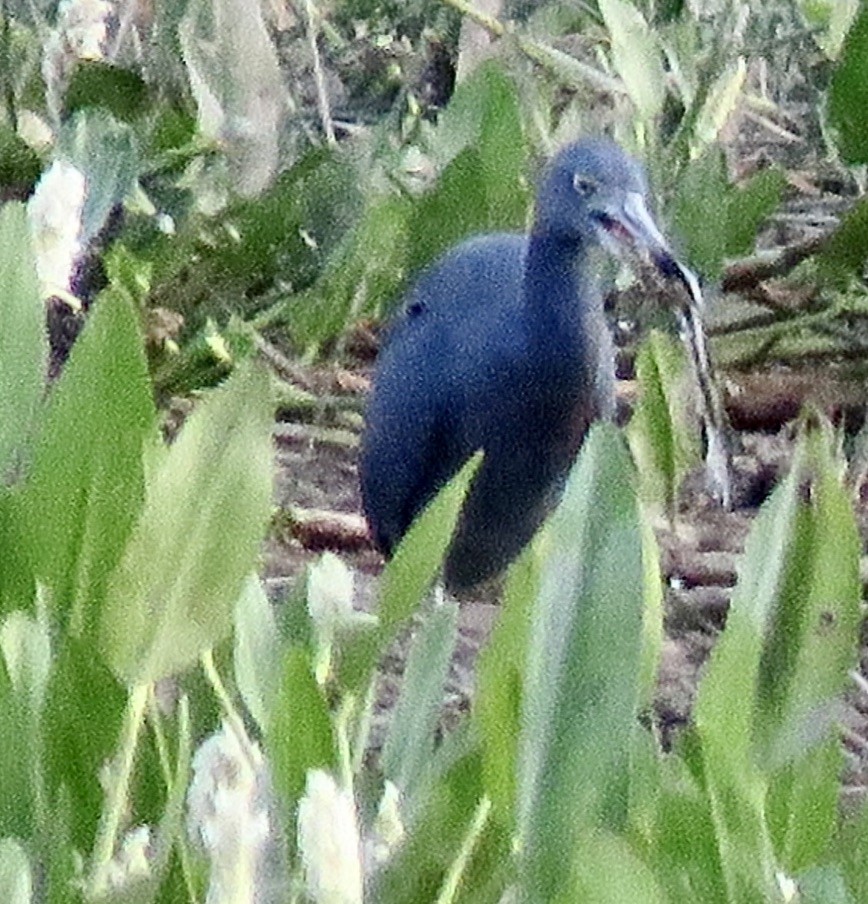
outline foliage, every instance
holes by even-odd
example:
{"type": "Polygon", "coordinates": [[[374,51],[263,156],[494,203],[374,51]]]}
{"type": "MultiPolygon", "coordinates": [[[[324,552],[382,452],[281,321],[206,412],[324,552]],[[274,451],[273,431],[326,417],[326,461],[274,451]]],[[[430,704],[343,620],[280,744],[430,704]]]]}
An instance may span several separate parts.
{"type": "MultiPolygon", "coordinates": [[[[544,4],[497,44],[496,57],[460,85],[436,123],[407,84],[384,120],[333,145],[312,140],[309,112],[297,108],[285,123],[277,44],[254,4],[155,4],[148,54],[72,54],[75,22],[45,19],[45,3],[7,4],[16,18],[0,22],[1,186],[14,196],[57,159],[79,168],[90,189],[77,215],[80,249],[100,255],[107,281],[57,384],[43,392],[48,350],[25,209],[9,201],[0,212],[0,282],[5,326],[0,349],[0,885],[11,901],[199,901],[238,885],[269,897],[326,899],[326,884],[357,901],[363,865],[368,899],[385,902],[539,901],[856,901],[865,899],[868,812],[839,813],[841,698],[857,652],[860,596],[858,533],[827,423],[806,414],[792,471],[766,503],[749,538],[728,622],[698,691],[695,723],[670,751],[642,723],[659,661],[662,614],[656,547],[640,498],[673,509],[676,486],[693,454],[679,419],[679,367],[670,342],[655,334],[638,359],[644,395],[629,437],[636,459],[653,463],[640,482],[621,436],[610,426],[592,430],[555,516],[508,576],[500,624],[482,659],[471,717],[441,739],[437,710],[456,637],[456,608],[429,593],[477,461],[471,461],[418,520],[382,576],[376,618],[352,610],[352,578],[328,572],[326,602],[296,591],[276,615],[254,572],[270,506],[270,399],[266,377],[248,358],[258,336],[287,328],[297,349],[314,354],[336,342],[357,319],[385,315],[409,274],[468,232],[525,226],[535,159],[577,128],[607,127],[646,157],[656,190],[692,264],[713,281],[730,257],[751,252],[760,223],[779,204],[784,178],[772,168],[734,186],[716,143],[731,112],[745,100],[747,27],[732,3],[704,16],[679,3],[544,4]],[[368,747],[380,657],[409,628],[415,628],[400,698],[378,757],[368,747]],[[169,447],[159,437],[153,394],[214,385],[169,447]],[[557,40],[582,28],[589,36],[586,51],[566,52],[557,40]],[[329,849],[345,852],[330,874],[317,859],[329,849]]],[[[858,85],[864,65],[865,10],[850,25],[843,4],[799,4],[833,60],[828,112],[844,159],[864,164],[858,85]]],[[[821,251],[821,265],[860,284],[865,258],[865,202],[858,203],[821,251]]],[[[337,24],[403,13],[357,0],[334,11],[337,24]]],[[[441,4],[413,3],[403,25],[419,42],[441,4]]],[[[66,302],[93,301],[98,291],[73,267],[66,302]]],[[[345,38],[325,20],[311,44],[336,52],[345,38]]],[[[320,97],[319,125],[337,124],[320,97]]]]}
{"type": "Polygon", "coordinates": [[[16,900],[32,900],[33,875],[43,876],[45,900],[200,900],[247,875],[259,888],[290,888],[297,877],[318,901],[326,885],[354,889],[352,857],[362,839],[370,897],[379,901],[621,900],[784,901],[791,881],[807,901],[835,890],[836,900],[857,900],[861,820],[839,816],[837,799],[842,752],[835,730],[842,693],[856,654],[860,616],[859,539],[828,426],[806,416],[792,470],[765,505],[750,536],[728,622],[699,689],[695,725],[669,753],[638,719],[658,655],[661,611],[655,545],[648,543],[627,446],[612,426],[592,429],[556,514],[509,576],[501,622],[483,659],[472,716],[465,726],[437,744],[437,711],[456,636],[456,607],[427,596],[476,461],[471,462],[416,522],[382,578],[377,619],[352,610],[352,580],[338,559],[314,566],[297,618],[277,621],[251,572],[268,507],[269,442],[267,397],[256,369],[247,366],[203,399],[170,449],[154,439],[154,412],[141,402],[105,412],[106,426],[95,433],[71,429],[75,418],[88,416],[105,374],[117,373],[129,401],[147,385],[133,306],[120,295],[105,293],[49,403],[37,406],[35,432],[23,438],[28,467],[2,495],[4,561],[15,562],[17,582],[4,584],[0,721],[6,790],[0,810],[2,881],[16,900]],[[379,758],[367,757],[367,734],[379,657],[410,619],[418,621],[401,692],[379,758]],[[233,847],[228,820],[248,819],[273,828],[233,847]],[[100,444],[121,434],[130,442],[109,479],[100,444]],[[318,872],[319,846],[335,843],[344,852],[328,873],[318,872]],[[187,841],[180,820],[186,793],[192,822],[205,847],[187,841]],[[235,783],[220,792],[220,762],[237,762],[235,783]],[[227,726],[193,754],[213,723],[215,703],[227,726]],[[177,684],[173,701],[157,704],[158,687],[169,677],[177,684]],[[217,653],[230,630],[235,635],[234,662],[217,653]],[[357,835],[329,842],[334,825],[357,835]],[[99,494],[108,479],[125,494],[99,494]]]}

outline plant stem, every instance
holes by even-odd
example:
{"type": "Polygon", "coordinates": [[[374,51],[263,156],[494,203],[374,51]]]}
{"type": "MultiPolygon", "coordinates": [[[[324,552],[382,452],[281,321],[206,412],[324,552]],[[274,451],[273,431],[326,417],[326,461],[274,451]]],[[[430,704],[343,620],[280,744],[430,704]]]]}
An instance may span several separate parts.
{"type": "Polygon", "coordinates": [[[486,824],[491,810],[491,801],[489,797],[483,795],[476,808],[474,815],[457,856],[451,865],[435,904],[451,904],[456,898],[463,875],[486,824]]]}
{"type": "Polygon", "coordinates": [[[223,709],[225,718],[229,726],[236,736],[252,771],[256,773],[257,767],[250,753],[251,743],[242,719],[229,694],[214,664],[212,649],[208,649],[201,656],[201,663],[206,676],[214,691],[223,709]]]}
{"type": "Polygon", "coordinates": [[[118,759],[110,779],[106,801],[103,808],[94,849],[90,880],[87,885],[87,897],[93,899],[106,894],[108,882],[108,868],[113,856],[117,837],[128,797],[139,733],[144,717],[149,690],[149,683],[140,683],[133,686],[129,693],[123,722],[118,759]]]}

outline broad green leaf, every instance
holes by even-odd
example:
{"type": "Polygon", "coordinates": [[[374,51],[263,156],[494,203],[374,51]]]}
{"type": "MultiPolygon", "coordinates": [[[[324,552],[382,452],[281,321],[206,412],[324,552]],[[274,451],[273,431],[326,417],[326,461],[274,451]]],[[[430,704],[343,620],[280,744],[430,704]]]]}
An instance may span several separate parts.
{"type": "Polygon", "coordinates": [[[28,839],[37,833],[36,792],[33,782],[34,774],[32,753],[33,737],[33,719],[26,700],[17,693],[4,661],[0,659],[0,749],[0,770],[4,780],[0,784],[0,837],[7,835],[28,839]]]}
{"type": "Polygon", "coordinates": [[[9,904],[30,904],[33,892],[33,883],[30,866],[26,853],[18,841],[10,838],[2,838],[0,842],[0,899],[9,904]]]}
{"type": "Polygon", "coordinates": [[[491,638],[480,653],[476,668],[476,690],[472,709],[482,737],[483,773],[486,793],[493,802],[496,817],[502,819],[505,824],[512,825],[515,817],[517,762],[526,656],[532,607],[538,593],[540,559],[534,542],[510,569],[504,593],[503,606],[491,638]]]}
{"type": "Polygon", "coordinates": [[[409,268],[411,272],[428,263],[447,248],[473,233],[523,228],[530,200],[530,191],[526,177],[527,149],[515,85],[494,62],[482,65],[457,89],[436,130],[433,148],[436,160],[447,162],[437,186],[417,202],[410,224],[410,251],[409,268]]]}
{"type": "Polygon", "coordinates": [[[637,7],[628,0],[599,0],[598,5],[611,39],[614,68],[623,80],[629,95],[642,121],[649,125],[662,109],[665,92],[665,76],[660,48],[655,35],[637,7]]]}
{"type": "Polygon", "coordinates": [[[726,252],[729,188],[722,151],[716,147],[712,147],[701,156],[689,162],[678,181],[671,207],[670,218],[685,249],[688,262],[709,280],[719,278],[726,252]]]}
{"type": "Polygon", "coordinates": [[[435,189],[418,201],[410,221],[409,270],[414,273],[432,261],[448,248],[474,233],[483,231],[488,225],[485,171],[479,152],[474,146],[459,153],[444,170],[435,189]]]}
{"type": "Polygon", "coordinates": [[[629,901],[644,904],[663,904],[666,900],[651,868],[639,858],[622,837],[604,830],[585,829],[579,837],[572,853],[572,863],[566,868],[570,870],[569,890],[549,900],[562,904],[624,904],[629,901]]]}
{"type": "Polygon", "coordinates": [[[787,179],[782,171],[774,167],[756,174],[742,188],[730,185],[723,153],[719,147],[713,146],[688,163],[676,186],[671,211],[671,218],[687,252],[687,258],[707,279],[719,278],[726,258],[749,253],[753,250],[757,233],[763,221],[778,207],[787,179]]]}
{"type": "MultiPolygon", "coordinates": [[[[722,853],[718,845],[713,816],[713,801],[706,792],[703,781],[694,778],[682,756],[685,744],[679,743],[677,753],[658,758],[658,798],[655,824],[646,828],[645,836],[649,838],[653,862],[661,882],[667,890],[672,903],[686,900],[727,902],[727,888],[721,865],[722,853]]],[[[697,758],[700,773],[702,772],[701,753],[697,758]]],[[[683,741],[689,734],[689,728],[678,740],[683,741]]]]}
{"type": "Polygon", "coordinates": [[[27,540],[27,522],[24,495],[19,489],[11,489],[1,488],[0,493],[0,547],[3,565],[0,569],[0,616],[22,608],[29,611],[35,597],[36,585],[32,562],[27,540]]]}
{"type": "Polygon", "coordinates": [[[674,517],[678,490],[686,473],[699,459],[697,428],[689,419],[690,402],[687,364],[683,350],[677,342],[666,334],[654,330],[643,343],[637,356],[636,367],[639,390],[639,400],[627,431],[628,438],[639,476],[641,497],[650,505],[662,511],[670,519],[674,517]]]}
{"type": "Polygon", "coordinates": [[[314,768],[330,768],[335,762],[335,744],[328,704],[314,678],[309,651],[293,645],[285,653],[280,669],[281,680],[273,714],[265,738],[266,751],[273,770],[275,785],[282,796],[284,806],[292,808],[304,790],[308,770],[314,768]]]}
{"type": "Polygon", "coordinates": [[[428,766],[435,747],[435,731],[443,699],[444,685],[452,658],[457,637],[458,606],[452,602],[444,601],[435,605],[423,615],[422,622],[416,631],[404,671],[401,694],[391,716],[390,728],[381,753],[381,766],[384,777],[392,781],[404,795],[411,798],[421,777],[428,766]]]}
{"type": "Polygon", "coordinates": [[[339,672],[340,683],[348,689],[357,689],[366,683],[381,654],[397,634],[398,629],[413,615],[426,592],[431,588],[449,544],[466,493],[481,460],[481,453],[476,453],[428,505],[412,524],[381,576],[377,627],[349,640],[343,648],[339,672]]]}
{"type": "Polygon", "coordinates": [[[523,229],[532,197],[531,188],[526,177],[528,152],[518,94],[515,83],[503,71],[492,64],[483,64],[474,74],[474,78],[484,79],[486,90],[478,144],[486,191],[487,218],[482,231],[490,232],[514,229],[523,229]]]}
{"type": "Polygon", "coordinates": [[[845,877],[847,885],[857,902],[868,900],[868,873],[865,869],[865,864],[868,857],[868,807],[863,799],[858,810],[843,814],[838,822],[836,834],[831,849],[831,859],[841,871],[845,877]]]}
{"type": "Polygon", "coordinates": [[[139,175],[140,157],[137,139],[130,126],[117,120],[105,110],[90,108],[81,110],[64,123],[58,138],[58,156],[74,164],[86,177],[87,191],[82,216],[81,243],[85,245],[98,234],[106,223],[113,208],[122,203],[133,189],[139,175]]]}
{"type": "Polygon", "coordinates": [[[522,849],[521,885],[532,900],[557,900],[568,892],[568,872],[564,870],[563,852],[574,850],[581,832],[601,825],[605,806],[615,829],[626,817],[626,802],[607,801],[607,786],[628,769],[631,740],[638,707],[643,635],[643,571],[641,529],[629,455],[618,432],[608,424],[591,429],[568,482],[564,499],[546,528],[540,590],[532,620],[523,705],[519,776],[519,827],[522,849]]]}
{"type": "Polygon", "coordinates": [[[865,128],[864,112],[868,103],[868,9],[863,5],[859,14],[850,28],[844,41],[841,56],[833,73],[828,98],[828,115],[830,124],[836,132],[838,149],[846,162],[850,164],[868,164],[868,132],[865,128]]]}
{"type": "Polygon", "coordinates": [[[257,576],[251,575],[247,579],[235,605],[234,616],[234,674],[237,685],[245,704],[262,731],[266,731],[270,719],[273,715],[280,681],[281,639],[273,609],[257,576]]]}
{"type": "Polygon", "coordinates": [[[95,60],[78,60],[64,96],[64,112],[67,117],[86,107],[99,107],[113,115],[117,120],[130,123],[150,112],[152,108],[147,84],[136,72],[107,62],[95,60]]]}
{"type": "Polygon", "coordinates": [[[835,725],[840,713],[840,698],[848,682],[848,671],[856,665],[861,614],[860,538],[847,492],[840,483],[837,464],[830,450],[828,433],[814,429],[802,441],[810,455],[812,482],[810,501],[801,503],[779,604],[763,656],[757,719],[758,730],[769,765],[785,764],[771,790],[770,820],[774,820],[776,846],[786,871],[796,875],[816,863],[827,848],[835,826],[843,755],[835,725]]]}
{"type": "Polygon", "coordinates": [[[862,198],[847,211],[819,253],[818,260],[821,273],[839,285],[847,285],[855,274],[860,275],[868,258],[868,198],[862,198]]]}
{"type": "MultiPolygon", "coordinates": [[[[43,725],[45,734],[47,783],[54,793],[60,789],[70,804],[68,829],[74,849],[91,850],[104,802],[104,790],[93,778],[116,755],[119,730],[126,702],[126,694],[96,651],[94,639],[66,636],[58,641],[49,683],[43,725]]],[[[162,787],[157,785],[157,793],[161,795],[162,787]]]]}
{"type": "Polygon", "coordinates": [[[148,479],[144,508],[110,582],[102,623],[101,648],[116,675],[129,684],[153,681],[181,671],[194,664],[201,653],[227,637],[231,629],[233,607],[254,565],[270,511],[271,475],[271,408],[266,374],[246,365],[210,394],[188,420],[174,444],[148,479]]]}
{"type": "Polygon", "coordinates": [[[93,631],[109,575],[118,561],[143,502],[143,443],[154,428],[155,418],[138,319],[127,298],[111,291],[102,294],[73,350],[58,384],[54,387],[43,430],[35,450],[33,469],[24,500],[29,528],[29,545],[38,579],[47,586],[49,604],[58,619],[76,635],[93,631]]]}
{"type": "Polygon", "coordinates": [[[6,203],[0,211],[0,307],[3,325],[0,335],[0,478],[5,484],[17,477],[15,469],[26,457],[43,391],[47,358],[47,338],[45,328],[45,313],[37,277],[25,207],[18,203],[6,203]]]}
{"type": "Polygon", "coordinates": [[[755,761],[753,743],[755,703],[765,639],[776,610],[786,576],[788,553],[796,523],[801,457],[797,456],[790,474],[767,501],[756,520],[748,538],[728,616],[726,629],[714,650],[699,689],[695,711],[696,726],[701,743],[705,779],[714,819],[729,901],[763,901],[776,893],[776,863],[765,815],[765,802],[768,780],[755,761]]]}
{"type": "Polygon", "coordinates": [[[732,257],[753,253],[755,247],[757,234],[762,224],[779,206],[787,181],[785,172],[777,167],[771,167],[755,174],[744,184],[734,189],[727,204],[727,216],[726,255],[732,257]]]}

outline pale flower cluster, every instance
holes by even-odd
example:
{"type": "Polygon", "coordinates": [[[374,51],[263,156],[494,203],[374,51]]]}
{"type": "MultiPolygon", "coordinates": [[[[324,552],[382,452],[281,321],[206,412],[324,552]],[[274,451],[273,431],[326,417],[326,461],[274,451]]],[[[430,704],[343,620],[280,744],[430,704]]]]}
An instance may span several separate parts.
{"type": "Polygon", "coordinates": [[[330,774],[321,769],[308,770],[306,792],[299,804],[297,825],[298,843],[304,869],[305,888],[311,900],[319,904],[360,904],[363,900],[363,877],[361,847],[355,804],[351,793],[339,786],[330,774]]]}
{"type": "Polygon", "coordinates": [[[28,204],[28,215],[38,275],[44,296],[64,295],[70,292],[72,278],[78,262],[84,251],[81,243],[82,217],[87,188],[86,178],[82,172],[69,162],[57,159],[43,174],[28,204]]]}
{"type": "Polygon", "coordinates": [[[187,796],[189,836],[206,854],[211,862],[207,903],[260,904],[280,899],[284,873],[280,860],[280,831],[268,772],[259,745],[241,738],[225,724],[221,730],[208,738],[196,751],[192,764],[193,777],[187,796]]]}

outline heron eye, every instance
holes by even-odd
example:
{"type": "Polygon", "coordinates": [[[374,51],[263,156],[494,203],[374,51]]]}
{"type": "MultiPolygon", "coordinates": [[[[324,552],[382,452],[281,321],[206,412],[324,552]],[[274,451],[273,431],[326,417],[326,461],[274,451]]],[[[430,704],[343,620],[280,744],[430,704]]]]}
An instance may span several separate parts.
{"type": "Polygon", "coordinates": [[[596,191],[597,185],[593,180],[587,178],[578,173],[573,176],[573,187],[580,196],[585,197],[589,197],[596,191]]]}

